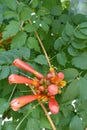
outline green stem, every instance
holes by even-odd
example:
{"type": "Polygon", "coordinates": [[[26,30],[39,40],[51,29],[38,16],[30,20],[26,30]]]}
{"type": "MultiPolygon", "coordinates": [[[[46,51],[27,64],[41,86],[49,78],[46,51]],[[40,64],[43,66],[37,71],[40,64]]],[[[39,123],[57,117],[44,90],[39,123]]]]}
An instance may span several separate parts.
{"type": "Polygon", "coordinates": [[[23,121],[28,117],[31,112],[32,114],[32,112],[39,104],[40,103],[36,104],[36,105],[32,107],[32,109],[28,111],[28,112],[19,123],[16,128],[15,130],[18,130],[23,121]]]}
{"type": "Polygon", "coordinates": [[[8,100],[8,102],[10,102],[13,95],[17,86],[17,84],[16,84],[13,89],[11,94],[8,100]]]}

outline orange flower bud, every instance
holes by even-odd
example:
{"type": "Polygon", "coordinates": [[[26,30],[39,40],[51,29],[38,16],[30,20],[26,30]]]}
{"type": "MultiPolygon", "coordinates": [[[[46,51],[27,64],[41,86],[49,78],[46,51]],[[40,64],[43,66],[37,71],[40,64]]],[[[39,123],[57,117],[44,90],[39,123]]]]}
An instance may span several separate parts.
{"type": "Polygon", "coordinates": [[[42,74],[33,69],[33,67],[32,67],[28,64],[19,59],[15,59],[13,62],[13,65],[27,71],[33,74],[38,78],[40,79],[44,77],[42,74]]]}
{"type": "Polygon", "coordinates": [[[59,83],[60,88],[61,87],[65,87],[66,85],[66,81],[62,81],[60,82],[59,83]]]}
{"type": "Polygon", "coordinates": [[[57,114],[59,111],[59,106],[56,100],[54,99],[56,98],[50,98],[49,101],[49,105],[48,103],[49,107],[49,108],[52,114],[57,114]]]}
{"type": "Polygon", "coordinates": [[[55,72],[54,68],[52,67],[50,67],[50,72],[55,72]]]}
{"type": "Polygon", "coordinates": [[[13,83],[20,84],[28,84],[38,87],[39,85],[40,84],[36,81],[30,79],[23,76],[20,76],[16,74],[11,74],[9,77],[9,84],[15,84],[13,83]]]}
{"type": "Polygon", "coordinates": [[[41,85],[40,87],[39,85],[39,89],[42,93],[45,89],[45,87],[41,85]]]}
{"type": "Polygon", "coordinates": [[[59,82],[60,79],[59,79],[57,75],[54,76],[54,77],[50,79],[51,83],[56,84],[58,82],[59,82]]]}
{"type": "Polygon", "coordinates": [[[33,101],[38,99],[40,97],[37,95],[27,95],[25,96],[19,97],[12,100],[10,104],[12,110],[17,111],[22,107],[33,101]]]}

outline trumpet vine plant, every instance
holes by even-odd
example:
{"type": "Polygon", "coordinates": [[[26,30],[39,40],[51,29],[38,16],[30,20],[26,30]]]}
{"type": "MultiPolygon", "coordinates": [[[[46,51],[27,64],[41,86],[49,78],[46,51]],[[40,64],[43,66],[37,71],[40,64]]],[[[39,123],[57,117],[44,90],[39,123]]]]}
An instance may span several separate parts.
{"type": "Polygon", "coordinates": [[[56,130],[87,130],[87,16],[81,14],[77,14],[73,15],[68,12],[70,12],[69,5],[69,1],[61,0],[0,0],[0,130],[56,130]]]}

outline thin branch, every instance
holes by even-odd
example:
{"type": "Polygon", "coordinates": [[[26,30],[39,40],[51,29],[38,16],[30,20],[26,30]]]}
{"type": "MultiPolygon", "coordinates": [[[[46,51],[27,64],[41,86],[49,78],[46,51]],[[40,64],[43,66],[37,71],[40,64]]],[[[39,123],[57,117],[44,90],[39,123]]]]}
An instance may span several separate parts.
{"type": "Polygon", "coordinates": [[[53,130],[56,130],[56,128],[52,120],[45,107],[42,102],[40,104],[42,108],[43,109],[46,116],[48,120],[49,121],[51,126],[53,130]]]}
{"type": "MultiPolygon", "coordinates": [[[[37,32],[38,31],[34,31],[35,34],[37,39],[38,39],[40,46],[41,46],[47,60],[48,64],[50,68],[52,67],[48,56],[46,51],[40,38],[37,32]]],[[[29,19],[29,23],[32,25],[31,19],[30,21],[29,19]]]]}
{"type": "Polygon", "coordinates": [[[17,86],[17,84],[16,84],[13,89],[11,94],[8,100],[9,103],[14,93],[17,86]]]}
{"type": "Polygon", "coordinates": [[[29,115],[31,112],[32,114],[32,112],[39,104],[40,103],[36,104],[36,105],[32,107],[32,109],[27,112],[27,113],[22,119],[19,123],[16,128],[16,130],[18,130],[20,126],[23,122],[29,115]]]}

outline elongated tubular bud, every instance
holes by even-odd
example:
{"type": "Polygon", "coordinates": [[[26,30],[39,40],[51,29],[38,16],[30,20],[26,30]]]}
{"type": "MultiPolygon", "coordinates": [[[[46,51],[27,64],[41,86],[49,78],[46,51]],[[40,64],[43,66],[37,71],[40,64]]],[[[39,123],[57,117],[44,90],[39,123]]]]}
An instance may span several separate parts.
{"type": "Polygon", "coordinates": [[[54,99],[56,98],[50,98],[49,101],[48,105],[49,105],[50,112],[53,114],[57,114],[59,111],[59,106],[56,100],[54,99]]]}
{"type": "Polygon", "coordinates": [[[25,95],[27,96],[23,96],[13,99],[10,104],[12,110],[17,111],[22,107],[33,101],[38,99],[39,97],[39,95],[25,95]]]}
{"type": "Polygon", "coordinates": [[[17,75],[18,74],[11,74],[8,79],[9,80],[9,84],[16,84],[14,83],[19,84],[29,84],[34,86],[37,87],[39,86],[39,82],[32,80],[26,77],[17,75]]]}
{"type": "Polygon", "coordinates": [[[19,68],[27,71],[33,74],[38,78],[40,79],[44,77],[43,75],[35,70],[34,69],[33,67],[32,67],[28,64],[24,62],[20,59],[16,59],[13,61],[13,65],[19,68]]]}

